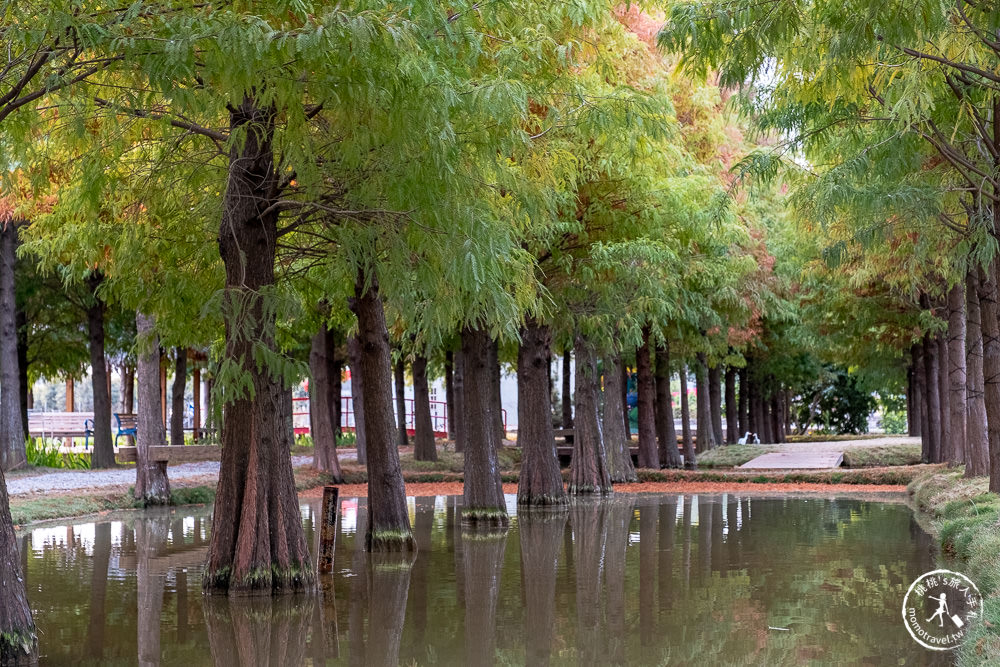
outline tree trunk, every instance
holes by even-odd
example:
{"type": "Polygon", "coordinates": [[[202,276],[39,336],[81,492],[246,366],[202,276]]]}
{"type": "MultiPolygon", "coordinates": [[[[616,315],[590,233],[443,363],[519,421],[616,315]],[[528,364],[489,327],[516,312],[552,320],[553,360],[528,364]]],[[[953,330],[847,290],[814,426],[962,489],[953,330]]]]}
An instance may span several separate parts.
{"type": "Polygon", "coordinates": [[[738,422],[736,396],[736,370],[731,366],[726,368],[724,376],[724,393],[726,424],[726,436],[725,440],[726,444],[735,444],[741,435],[738,432],[738,422]]]}
{"type": "Polygon", "coordinates": [[[772,434],[773,442],[779,444],[784,443],[783,430],[783,413],[781,405],[781,401],[782,391],[779,389],[772,394],[771,404],[772,426],[772,434]]]}
{"type": "Polygon", "coordinates": [[[502,395],[501,387],[502,373],[499,358],[499,352],[498,341],[492,339],[489,349],[489,363],[491,374],[491,392],[493,407],[494,427],[497,431],[500,445],[501,447],[506,439],[506,431],[505,422],[503,418],[502,395]]]}
{"type": "Polygon", "coordinates": [[[939,458],[937,462],[947,462],[953,459],[951,435],[950,385],[949,378],[950,360],[946,334],[940,334],[934,337],[939,369],[938,375],[939,381],[940,415],[941,434],[939,458]]]}
{"type": "Polygon", "coordinates": [[[608,468],[603,433],[599,417],[599,377],[593,347],[579,334],[576,339],[574,356],[576,360],[575,387],[575,401],[576,405],[574,443],[568,491],[570,495],[596,494],[607,495],[612,492],[612,485],[608,468]]]}
{"type": "Polygon", "coordinates": [[[447,428],[448,438],[454,441],[456,437],[455,430],[455,417],[456,413],[454,380],[453,376],[454,370],[454,359],[452,350],[445,351],[445,361],[444,365],[445,377],[446,404],[447,428]]]}
{"type": "Polygon", "coordinates": [[[412,534],[397,446],[398,435],[393,420],[392,400],[391,355],[388,333],[376,278],[372,275],[367,290],[364,273],[359,270],[355,287],[355,295],[350,304],[358,319],[365,412],[365,428],[367,444],[367,463],[369,519],[365,543],[368,551],[410,551],[416,548],[412,534]]]}
{"type": "Polygon", "coordinates": [[[337,330],[326,328],[327,376],[330,389],[327,393],[328,409],[331,416],[334,438],[334,444],[336,448],[342,433],[343,406],[342,399],[342,374],[345,363],[343,339],[337,330]]]}
{"type": "MultiPolygon", "coordinates": [[[[574,427],[573,416],[573,399],[571,393],[572,389],[571,380],[571,352],[569,348],[563,351],[562,363],[562,396],[561,400],[562,414],[562,429],[571,429],[574,427]]],[[[566,438],[567,444],[572,442],[571,437],[566,438]]]]}
{"type": "Polygon", "coordinates": [[[987,271],[980,270],[980,295],[983,347],[985,403],[987,412],[989,472],[990,481],[989,490],[995,493],[1000,491],[1000,302],[998,302],[998,289],[997,274],[1000,269],[1000,262],[995,258],[987,271]]]}
{"type": "Polygon", "coordinates": [[[3,565],[0,569],[0,664],[18,664],[30,662],[35,657],[36,643],[35,629],[26,593],[25,580],[9,506],[9,501],[6,484],[2,470],[0,470],[0,561],[3,565]]]}
{"type": "Polygon", "coordinates": [[[712,426],[713,442],[713,446],[718,446],[724,443],[724,437],[722,427],[722,375],[721,370],[718,364],[714,364],[709,367],[708,373],[709,391],[709,401],[710,417],[712,426]]]}
{"type": "Polygon", "coordinates": [[[462,333],[462,358],[464,378],[464,424],[466,431],[464,470],[463,520],[481,526],[507,527],[508,521],[498,461],[498,433],[495,427],[492,375],[494,371],[489,362],[491,339],[485,329],[466,327],[462,333]]]}
{"type": "Polygon", "coordinates": [[[696,372],[696,427],[697,433],[696,450],[699,454],[706,452],[715,446],[713,428],[711,423],[710,392],[708,380],[708,371],[705,353],[698,353],[695,366],[696,372]]]}
{"type": "Polygon", "coordinates": [[[355,438],[357,453],[357,461],[359,465],[367,465],[367,441],[365,423],[364,380],[361,368],[361,345],[357,336],[352,336],[348,341],[348,348],[349,364],[351,372],[352,402],[354,417],[355,438]]]}
{"type": "Polygon", "coordinates": [[[763,444],[771,444],[775,442],[773,431],[773,419],[771,413],[771,394],[772,390],[770,379],[765,385],[765,391],[761,391],[761,410],[758,422],[761,426],[761,440],[763,444]]]}
{"type": "Polygon", "coordinates": [[[184,430],[183,426],[184,414],[184,402],[187,377],[187,349],[179,346],[175,350],[175,364],[174,377],[171,394],[170,435],[170,446],[184,446],[184,430]]]}
{"type": "Polygon", "coordinates": [[[408,446],[405,394],[405,363],[401,356],[395,363],[394,371],[395,383],[396,415],[398,446],[404,448],[408,446]]]}
{"type": "MultiPolygon", "coordinates": [[[[311,380],[309,385],[310,403],[310,420],[314,449],[314,465],[317,470],[331,474],[335,483],[343,483],[343,477],[336,448],[335,418],[339,424],[339,417],[335,416],[331,410],[332,379],[329,374],[331,369],[330,358],[335,352],[328,347],[330,340],[327,327],[324,323],[312,337],[309,358],[311,380]]],[[[339,406],[339,393],[338,391],[337,402],[339,406]]]]}
{"type": "MultiPolygon", "coordinates": [[[[966,477],[981,476],[989,474],[989,449],[987,436],[988,430],[985,400],[983,350],[981,323],[981,312],[978,294],[978,273],[971,269],[966,276],[966,376],[967,422],[965,454],[966,477]]],[[[919,384],[915,382],[917,389],[915,393],[915,408],[920,409],[919,384]]]]}
{"type": "Polygon", "coordinates": [[[414,442],[414,459],[420,461],[436,461],[437,457],[434,428],[431,416],[429,386],[427,374],[428,359],[421,355],[416,355],[411,366],[414,388],[414,425],[415,429],[414,442]]]}
{"type": "Polygon", "coordinates": [[[749,396],[748,373],[747,367],[743,367],[738,371],[739,385],[738,412],[738,418],[737,439],[734,443],[746,434],[750,428],[749,423],[749,396]]]}
{"type": "Polygon", "coordinates": [[[454,374],[453,381],[455,410],[452,417],[454,421],[455,437],[455,452],[464,452],[467,439],[465,400],[465,362],[460,348],[455,357],[454,374]]]}
{"type": "Polygon", "coordinates": [[[33,408],[33,394],[28,379],[28,333],[29,329],[27,321],[26,314],[20,304],[16,304],[15,318],[17,330],[18,379],[21,414],[21,421],[23,429],[23,438],[26,442],[29,437],[27,411],[33,408]]]}
{"type": "Polygon", "coordinates": [[[165,445],[165,437],[161,414],[159,383],[160,360],[158,339],[154,331],[154,319],[137,311],[136,320],[140,349],[138,356],[138,404],[135,497],[146,505],[164,505],[170,502],[170,491],[165,462],[152,460],[149,447],[165,445]]]}
{"type": "Polygon", "coordinates": [[[94,413],[93,430],[93,447],[91,461],[91,468],[110,468],[116,466],[111,427],[111,400],[108,388],[108,376],[104,345],[105,341],[105,326],[104,322],[105,304],[96,293],[103,280],[103,274],[94,270],[87,278],[90,300],[87,310],[89,350],[92,373],[93,408],[94,413]]]}
{"type": "Polygon", "coordinates": [[[682,440],[684,455],[684,464],[687,469],[696,469],[696,454],[690,426],[690,410],[688,390],[688,371],[686,366],[682,364],[680,368],[680,389],[681,411],[682,433],[682,440]]]}
{"type": "Polygon", "coordinates": [[[628,403],[628,369],[620,355],[619,362],[621,364],[620,381],[621,406],[623,415],[624,431],[626,441],[630,447],[631,439],[630,410],[628,403]]]}
{"type": "Polygon", "coordinates": [[[20,401],[16,311],[16,286],[15,269],[18,240],[17,223],[9,219],[0,230],[0,469],[8,471],[23,467],[27,463],[24,433],[25,427],[22,421],[23,410],[20,401]]]}
{"type": "MultiPolygon", "coordinates": [[[[911,347],[916,366],[915,383],[917,394],[917,401],[920,407],[920,414],[921,460],[925,463],[930,462],[929,431],[927,417],[927,409],[926,372],[922,341],[918,341],[911,347]]],[[[984,421],[984,438],[985,436],[985,419],[984,421]]]]}
{"type": "Polygon", "coordinates": [[[914,373],[912,360],[907,367],[906,408],[908,437],[918,437],[918,423],[916,412],[914,373]]]}
{"type": "Polygon", "coordinates": [[[230,109],[230,127],[245,139],[232,144],[218,240],[226,278],[223,306],[225,329],[224,360],[252,386],[252,391],[228,396],[222,414],[222,453],[214,514],[227,520],[214,522],[202,586],[209,592],[262,593],[293,592],[314,587],[315,575],[303,531],[284,422],[280,418],[283,387],[278,370],[259,366],[254,360],[260,358],[255,349],[278,355],[274,339],[276,323],[273,308],[265,307],[264,299],[275,281],[274,274],[278,215],[272,199],[278,188],[271,143],[274,129],[274,113],[247,97],[230,109]]]}
{"type": "Polygon", "coordinates": [[[602,424],[604,432],[609,473],[612,483],[637,481],[637,477],[633,464],[630,451],[630,444],[623,427],[620,385],[623,372],[621,359],[617,356],[609,356],[604,359],[604,399],[602,424]]]}
{"type": "Polygon", "coordinates": [[[655,354],[656,364],[655,375],[657,435],[659,445],[658,450],[660,466],[668,468],[682,468],[682,462],[677,442],[670,384],[670,367],[669,344],[664,343],[657,346],[655,354]]]}
{"type": "Polygon", "coordinates": [[[518,484],[518,505],[536,505],[565,504],[567,500],[555,446],[548,372],[548,360],[550,355],[551,333],[550,329],[529,317],[521,331],[521,343],[518,351],[517,372],[518,402],[518,442],[522,451],[522,460],[518,484]]]}
{"type": "MultiPolygon", "coordinates": [[[[928,461],[934,463],[940,460],[941,427],[940,418],[939,370],[937,354],[937,346],[930,334],[925,334],[923,340],[923,358],[925,373],[925,391],[927,398],[926,406],[927,410],[928,436],[928,461]]],[[[985,319],[987,312],[985,308],[983,314],[985,319]]],[[[984,348],[986,342],[984,335],[984,348]]],[[[996,425],[1000,428],[1000,422],[996,425]]],[[[989,392],[986,397],[989,399],[989,392]]]]}
{"type": "Polygon", "coordinates": [[[135,408],[134,394],[135,380],[135,366],[131,364],[125,364],[121,366],[122,384],[122,388],[120,400],[120,412],[124,414],[134,414],[135,408]]]}
{"type": "Polygon", "coordinates": [[[643,330],[643,343],[636,351],[637,395],[638,467],[659,469],[659,454],[656,439],[655,392],[655,382],[652,367],[648,330],[643,330]]]}

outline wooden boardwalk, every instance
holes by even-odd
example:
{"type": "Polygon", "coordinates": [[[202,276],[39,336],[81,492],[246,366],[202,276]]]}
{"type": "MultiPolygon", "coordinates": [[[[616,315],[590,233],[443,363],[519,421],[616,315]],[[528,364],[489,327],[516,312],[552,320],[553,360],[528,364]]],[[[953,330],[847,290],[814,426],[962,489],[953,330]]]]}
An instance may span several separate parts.
{"type": "Polygon", "coordinates": [[[760,455],[739,467],[745,469],[828,469],[840,467],[843,462],[843,452],[829,451],[802,451],[800,452],[777,452],[760,455]]]}

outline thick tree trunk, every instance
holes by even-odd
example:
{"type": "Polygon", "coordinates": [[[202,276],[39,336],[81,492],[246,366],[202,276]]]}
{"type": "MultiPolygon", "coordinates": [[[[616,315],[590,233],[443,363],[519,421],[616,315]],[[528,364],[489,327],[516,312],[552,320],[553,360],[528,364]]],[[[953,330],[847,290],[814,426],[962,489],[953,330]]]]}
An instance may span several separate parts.
{"type": "Polygon", "coordinates": [[[783,392],[779,390],[773,393],[771,400],[772,434],[773,442],[779,444],[784,442],[783,433],[783,411],[781,405],[781,397],[783,392]]]}
{"type": "Polygon", "coordinates": [[[328,409],[331,415],[334,437],[334,443],[336,447],[342,434],[343,406],[342,397],[343,385],[342,378],[343,370],[346,360],[344,356],[345,352],[343,339],[337,330],[326,329],[327,375],[330,389],[327,393],[328,409]]]}
{"type": "Polygon", "coordinates": [[[460,348],[455,357],[454,375],[453,380],[455,410],[451,418],[454,422],[455,438],[455,452],[465,452],[467,437],[465,398],[465,362],[460,348]]]}
{"type": "Polygon", "coordinates": [[[761,440],[763,444],[771,444],[775,442],[773,430],[773,418],[771,412],[771,398],[773,390],[772,384],[769,378],[765,385],[765,391],[761,393],[760,417],[758,422],[761,426],[761,440]]]}
{"type": "Polygon", "coordinates": [[[643,468],[660,468],[659,454],[656,439],[655,394],[655,384],[652,366],[648,330],[643,330],[643,343],[636,351],[637,391],[637,401],[638,459],[638,467],[643,468]]]}
{"type": "Polygon", "coordinates": [[[24,435],[23,412],[20,400],[20,387],[17,342],[15,265],[18,240],[17,223],[13,219],[0,224],[0,469],[10,471],[24,466],[27,461],[24,435]]]}
{"type": "Polygon", "coordinates": [[[104,322],[105,304],[96,293],[103,280],[103,275],[95,270],[86,278],[91,300],[87,309],[89,351],[92,374],[93,408],[94,413],[93,432],[93,447],[91,461],[91,468],[108,468],[116,466],[111,427],[111,400],[108,384],[109,380],[105,355],[105,326],[104,322]]]}
{"type": "Polygon", "coordinates": [[[254,362],[261,356],[253,351],[262,348],[276,355],[274,311],[263,303],[273,282],[277,234],[277,212],[272,200],[278,181],[271,144],[274,128],[274,114],[248,97],[230,110],[230,127],[246,139],[232,144],[218,242],[227,277],[224,297],[225,329],[224,360],[242,373],[252,390],[227,400],[222,415],[222,455],[214,515],[227,520],[214,522],[202,586],[209,592],[262,593],[291,592],[314,587],[315,576],[303,531],[282,412],[283,388],[279,373],[254,362]]]}
{"type": "Polygon", "coordinates": [[[715,363],[709,367],[708,373],[709,391],[709,401],[710,417],[712,426],[713,442],[713,446],[718,446],[724,443],[724,436],[722,428],[722,375],[720,367],[715,363]]]}
{"type": "Polygon", "coordinates": [[[396,362],[394,368],[395,399],[396,401],[396,419],[398,443],[399,447],[408,447],[405,393],[405,363],[401,356],[396,362]]]}
{"type": "Polygon", "coordinates": [[[726,434],[725,440],[726,444],[736,444],[741,434],[738,433],[738,423],[736,393],[736,369],[730,366],[726,368],[724,376],[724,398],[725,404],[726,426],[725,430],[726,434]]]}
{"type": "Polygon", "coordinates": [[[938,334],[933,340],[937,347],[939,389],[941,434],[939,458],[937,462],[947,462],[952,460],[953,456],[951,449],[952,445],[951,434],[950,385],[949,378],[950,360],[946,334],[938,334]]]}
{"type": "MultiPolygon", "coordinates": [[[[573,403],[571,377],[571,352],[568,348],[563,352],[562,361],[562,395],[561,399],[562,415],[562,429],[571,429],[574,427],[573,416],[573,403]]],[[[571,438],[567,437],[567,443],[571,442],[571,438]]]]}
{"type": "Polygon", "coordinates": [[[157,505],[168,504],[170,500],[170,491],[165,462],[152,460],[149,447],[165,445],[165,437],[161,414],[159,379],[160,362],[158,338],[154,332],[154,319],[137,311],[136,320],[140,349],[138,356],[138,402],[135,497],[146,505],[157,505]]]}
{"type": "Polygon", "coordinates": [[[178,346],[175,350],[175,362],[174,377],[171,394],[170,435],[170,446],[184,446],[184,430],[183,429],[185,394],[187,375],[187,349],[178,346]]]}
{"type": "Polygon", "coordinates": [[[429,386],[427,372],[428,359],[421,355],[416,355],[411,366],[414,388],[414,425],[415,429],[414,442],[414,459],[421,461],[436,461],[437,457],[434,428],[431,416],[429,386]]]}
{"type": "Polygon", "coordinates": [[[497,340],[492,340],[489,349],[489,365],[491,373],[490,379],[491,383],[491,400],[493,404],[493,411],[494,427],[497,431],[499,442],[501,446],[506,438],[506,432],[505,421],[503,417],[502,396],[501,386],[502,372],[499,360],[499,344],[497,340]]]}
{"type": "Polygon", "coordinates": [[[521,331],[521,343],[518,354],[517,376],[518,398],[518,443],[522,450],[522,460],[518,485],[518,505],[538,505],[565,504],[567,500],[555,447],[548,373],[548,360],[550,356],[551,330],[529,317],[521,331]]]}
{"type": "Polygon", "coordinates": [[[367,441],[365,423],[364,383],[361,358],[361,345],[357,336],[352,336],[348,341],[348,354],[351,373],[352,401],[355,430],[355,439],[357,451],[357,461],[359,465],[367,465],[367,441]]]}
{"type": "Polygon", "coordinates": [[[749,429],[749,396],[748,371],[748,367],[743,367],[738,371],[739,383],[738,417],[737,440],[745,435],[749,429]]]}
{"type": "Polygon", "coordinates": [[[679,374],[680,380],[681,417],[682,429],[682,442],[684,454],[684,466],[688,469],[692,469],[696,468],[696,454],[690,424],[690,410],[688,390],[688,371],[686,365],[681,365],[679,374]]]}
{"type": "Polygon", "coordinates": [[[708,377],[708,368],[705,353],[698,353],[695,366],[696,372],[696,428],[697,434],[696,449],[697,453],[703,453],[713,448],[715,444],[713,427],[711,423],[710,392],[708,377]]]}
{"type": "Polygon", "coordinates": [[[631,441],[631,435],[630,412],[628,401],[628,369],[620,355],[619,360],[621,365],[620,380],[620,385],[621,405],[623,418],[625,439],[629,444],[631,441]]]}
{"type": "MultiPolygon", "coordinates": [[[[981,311],[978,293],[979,287],[978,272],[974,268],[966,274],[966,353],[967,366],[966,371],[967,422],[965,455],[966,477],[989,475],[989,449],[987,416],[985,400],[983,346],[981,323],[981,311]]],[[[913,350],[914,365],[917,370],[914,374],[915,396],[914,404],[916,409],[921,412],[918,416],[918,423],[922,423],[922,410],[920,375],[917,351],[918,346],[914,345],[913,350]]]]}
{"type": "Polygon", "coordinates": [[[444,371],[445,375],[446,409],[448,438],[454,441],[456,437],[455,428],[455,417],[456,413],[454,379],[454,359],[452,350],[446,350],[445,355],[444,371]]]}
{"type": "Polygon", "coordinates": [[[364,274],[359,270],[351,306],[358,319],[359,330],[358,337],[361,348],[361,373],[363,380],[367,450],[367,464],[369,520],[365,543],[369,551],[408,551],[416,549],[411,528],[398,452],[396,427],[393,422],[391,364],[391,354],[383,307],[379,294],[377,280],[373,275],[367,288],[364,274]]]}
{"type": "MultiPolygon", "coordinates": [[[[309,385],[310,403],[310,420],[314,449],[314,465],[319,471],[330,473],[335,483],[342,483],[343,477],[336,449],[336,431],[335,424],[339,424],[339,416],[335,416],[331,410],[333,387],[332,379],[329,374],[331,370],[330,357],[336,353],[327,346],[332,341],[325,323],[311,339],[309,361],[311,380],[309,385]]],[[[339,407],[339,390],[336,403],[339,407]]],[[[339,378],[339,368],[336,372],[339,378]]]]}
{"type": "Polygon", "coordinates": [[[989,490],[993,492],[1000,492],[1000,305],[998,291],[997,273],[1000,268],[1000,262],[995,258],[987,271],[980,270],[980,297],[982,326],[985,400],[987,416],[988,436],[989,475],[990,479],[989,490]]]}
{"type": "Polygon", "coordinates": [[[920,406],[920,426],[919,430],[921,434],[921,460],[926,463],[930,461],[930,446],[928,422],[927,417],[928,413],[927,409],[926,372],[922,341],[918,341],[913,346],[914,351],[913,355],[916,362],[915,384],[917,391],[917,399],[920,406]]]}
{"type": "Polygon", "coordinates": [[[463,520],[481,526],[506,527],[509,521],[503,494],[497,453],[500,445],[493,412],[496,407],[493,399],[492,378],[494,371],[489,362],[491,339],[485,329],[466,327],[462,333],[462,355],[464,379],[464,410],[466,435],[464,469],[463,520]]]}
{"type": "Polygon", "coordinates": [[[570,495],[598,494],[607,495],[613,491],[608,466],[602,427],[599,417],[599,377],[595,355],[591,345],[579,334],[576,339],[574,354],[576,360],[575,387],[576,406],[574,444],[570,470],[570,478],[568,491],[570,495]]]}
{"type": "Polygon", "coordinates": [[[25,580],[10,511],[6,483],[1,469],[0,471],[0,565],[0,647],[0,664],[19,664],[28,663],[35,659],[36,641],[35,629],[26,593],[25,580]]]}
{"type": "Polygon", "coordinates": [[[631,457],[629,441],[626,437],[622,415],[622,395],[619,389],[623,375],[623,369],[620,356],[609,356],[604,359],[604,399],[602,425],[604,433],[609,473],[612,483],[638,481],[631,457]]]}
{"type": "Polygon", "coordinates": [[[916,409],[914,373],[914,368],[911,361],[907,367],[907,379],[906,396],[907,434],[911,437],[919,437],[918,428],[919,420],[917,416],[916,409]]]}
{"type": "Polygon", "coordinates": [[[670,367],[669,344],[665,343],[657,346],[655,354],[656,364],[655,370],[656,400],[656,414],[659,462],[662,467],[675,469],[682,467],[682,461],[677,445],[677,436],[675,428],[670,381],[670,367]]]}

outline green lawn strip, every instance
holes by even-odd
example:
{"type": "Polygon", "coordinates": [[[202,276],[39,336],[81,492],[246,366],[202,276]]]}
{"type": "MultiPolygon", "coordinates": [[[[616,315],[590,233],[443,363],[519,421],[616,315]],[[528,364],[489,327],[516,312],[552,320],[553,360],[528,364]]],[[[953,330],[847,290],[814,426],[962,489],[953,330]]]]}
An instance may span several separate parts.
{"type": "Polygon", "coordinates": [[[698,468],[731,468],[739,466],[761,455],[778,451],[774,448],[756,445],[730,445],[713,448],[709,451],[697,455],[698,468]]]}
{"type": "Polygon", "coordinates": [[[984,477],[966,479],[959,469],[938,471],[917,478],[908,487],[914,503],[924,519],[922,523],[938,537],[944,554],[949,560],[944,567],[962,572],[976,583],[985,600],[982,621],[970,626],[968,640],[956,651],[957,665],[981,665],[986,657],[1000,655],[1000,522],[1000,497],[988,492],[988,479],[984,477]]]}
{"type": "Polygon", "coordinates": [[[844,449],[844,466],[851,468],[917,465],[921,463],[921,445],[904,445],[900,444],[870,447],[853,447],[844,449]]]}

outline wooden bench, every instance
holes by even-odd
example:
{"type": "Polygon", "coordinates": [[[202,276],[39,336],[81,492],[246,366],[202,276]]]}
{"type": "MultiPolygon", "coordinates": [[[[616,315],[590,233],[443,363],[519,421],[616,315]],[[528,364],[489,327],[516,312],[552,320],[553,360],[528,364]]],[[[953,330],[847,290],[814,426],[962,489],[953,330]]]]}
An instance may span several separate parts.
{"type": "Polygon", "coordinates": [[[117,427],[114,444],[117,448],[119,437],[123,436],[135,438],[137,435],[137,415],[129,413],[114,413],[114,417],[116,421],[117,427]]]}
{"type": "Polygon", "coordinates": [[[93,432],[93,412],[28,412],[28,425],[29,435],[33,437],[52,438],[62,438],[85,437],[85,447],[89,447],[89,438],[93,432]]]}
{"type": "MultiPolygon", "coordinates": [[[[154,461],[161,461],[171,464],[204,461],[220,461],[222,446],[214,445],[187,445],[185,446],[156,446],[150,447],[150,458],[154,461]]],[[[137,462],[137,447],[118,447],[117,458],[118,462],[137,462]]]]}

